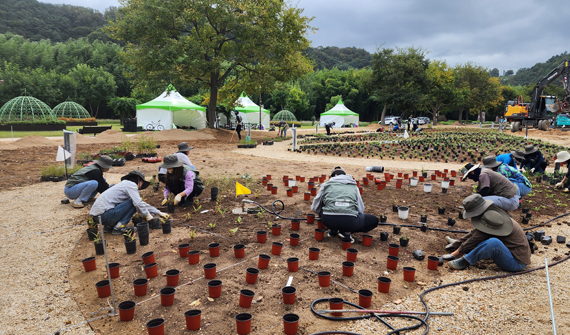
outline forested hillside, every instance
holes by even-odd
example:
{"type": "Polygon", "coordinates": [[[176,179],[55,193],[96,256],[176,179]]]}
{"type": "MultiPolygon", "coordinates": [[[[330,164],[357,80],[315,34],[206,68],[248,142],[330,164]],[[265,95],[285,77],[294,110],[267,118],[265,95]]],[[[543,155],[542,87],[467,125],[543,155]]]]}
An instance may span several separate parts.
{"type": "Polygon", "coordinates": [[[93,9],[78,6],[45,4],[34,0],[0,0],[0,34],[11,33],[20,35],[33,41],[38,41],[44,39],[49,39],[54,42],[60,42],[68,40],[70,38],[79,38],[87,36],[106,24],[106,20],[104,15],[93,9]]]}
{"type": "Polygon", "coordinates": [[[370,66],[372,58],[370,53],[364,49],[353,47],[342,48],[331,46],[333,47],[324,47],[320,46],[315,48],[308,48],[305,53],[310,58],[315,62],[314,70],[331,69],[335,67],[341,70],[346,70],[350,68],[359,69],[370,66]]]}
{"type": "Polygon", "coordinates": [[[545,62],[541,63],[537,63],[530,68],[523,68],[519,69],[515,75],[510,76],[502,77],[502,83],[513,86],[517,86],[534,85],[541,79],[547,75],[565,60],[569,59],[570,55],[566,52],[552,57],[545,62]]]}

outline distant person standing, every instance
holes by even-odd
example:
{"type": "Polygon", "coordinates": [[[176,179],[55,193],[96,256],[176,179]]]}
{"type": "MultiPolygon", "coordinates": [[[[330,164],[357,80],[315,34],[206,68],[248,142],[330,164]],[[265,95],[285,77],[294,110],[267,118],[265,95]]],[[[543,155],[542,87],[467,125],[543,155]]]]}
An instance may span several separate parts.
{"type": "Polygon", "coordinates": [[[281,121],[280,124],[280,136],[286,138],[287,130],[289,127],[286,121],[281,121]]]}
{"type": "Polygon", "coordinates": [[[241,134],[240,134],[242,127],[242,118],[243,117],[239,116],[239,111],[236,110],[235,112],[236,120],[236,129],[235,127],[236,132],[238,135],[238,141],[241,141],[241,134]]]}
{"type": "Polygon", "coordinates": [[[333,122],[329,122],[331,123],[325,123],[325,128],[328,136],[329,134],[330,136],[331,128],[332,127],[337,123],[333,122]]]}
{"type": "Polygon", "coordinates": [[[411,125],[412,121],[412,117],[410,116],[409,116],[407,124],[407,131],[410,132],[411,125]]]}

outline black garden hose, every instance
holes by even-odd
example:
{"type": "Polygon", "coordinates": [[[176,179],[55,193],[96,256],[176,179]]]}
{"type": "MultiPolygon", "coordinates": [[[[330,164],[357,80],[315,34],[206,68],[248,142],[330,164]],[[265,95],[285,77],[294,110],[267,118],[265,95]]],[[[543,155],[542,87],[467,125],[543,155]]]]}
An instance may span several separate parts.
{"type": "Polygon", "coordinates": [[[263,209],[265,211],[274,215],[278,216],[279,218],[291,220],[295,219],[300,220],[307,220],[307,218],[303,218],[287,217],[281,216],[280,213],[282,213],[285,207],[283,201],[279,199],[275,200],[271,205],[271,210],[268,209],[259,203],[255,201],[247,199],[242,200],[247,203],[252,203],[263,209]],[[281,210],[277,211],[275,209],[275,204],[280,202],[281,206],[281,210]]]}

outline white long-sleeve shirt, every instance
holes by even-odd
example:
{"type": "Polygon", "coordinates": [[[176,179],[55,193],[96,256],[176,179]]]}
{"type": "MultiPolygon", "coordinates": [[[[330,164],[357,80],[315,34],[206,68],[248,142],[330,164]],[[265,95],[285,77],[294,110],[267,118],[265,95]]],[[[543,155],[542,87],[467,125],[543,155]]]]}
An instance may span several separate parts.
{"type": "Polygon", "coordinates": [[[130,180],[124,180],[119,183],[111,187],[101,194],[99,195],[91,208],[90,215],[95,216],[99,216],[118,205],[129,199],[132,199],[133,204],[141,215],[145,216],[149,213],[154,214],[159,214],[159,210],[143,201],[142,200],[139,194],[138,185],[130,180]]]}

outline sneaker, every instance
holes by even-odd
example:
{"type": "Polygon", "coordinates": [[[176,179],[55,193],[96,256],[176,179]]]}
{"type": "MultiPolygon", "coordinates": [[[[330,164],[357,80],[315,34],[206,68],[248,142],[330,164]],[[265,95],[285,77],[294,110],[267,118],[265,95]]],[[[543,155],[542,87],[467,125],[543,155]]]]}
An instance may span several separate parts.
{"type": "Polygon", "coordinates": [[[114,227],[113,226],[103,225],[103,229],[104,233],[112,233],[114,229],[114,227]]]}
{"type": "Polygon", "coordinates": [[[449,243],[451,244],[447,244],[445,247],[445,250],[449,252],[452,252],[456,250],[457,248],[452,244],[454,243],[449,243]]]}
{"type": "Polygon", "coordinates": [[[463,257],[460,258],[449,262],[448,261],[448,266],[452,269],[458,270],[462,270],[466,268],[470,265],[468,261],[463,257]]]}
{"type": "Polygon", "coordinates": [[[565,193],[569,193],[570,191],[568,188],[566,188],[561,192],[565,193]]]}
{"type": "Polygon", "coordinates": [[[447,236],[445,238],[448,243],[451,244],[456,242],[457,240],[455,239],[450,238],[452,237],[447,236]]]}
{"type": "Polygon", "coordinates": [[[446,254],[442,256],[441,256],[443,260],[450,261],[456,259],[454,258],[456,257],[451,254],[446,254]]]}
{"type": "Polygon", "coordinates": [[[84,206],[81,200],[79,199],[75,199],[72,204],[73,207],[76,208],[83,208],[84,206]]]}
{"type": "Polygon", "coordinates": [[[353,243],[355,242],[353,238],[350,233],[340,232],[339,235],[340,238],[350,238],[352,244],[353,243]]]}
{"type": "Polygon", "coordinates": [[[113,228],[112,233],[112,235],[121,235],[126,233],[130,231],[132,231],[136,232],[138,228],[134,227],[126,227],[126,225],[125,224],[117,228],[118,227],[113,228]]]}
{"type": "Polygon", "coordinates": [[[329,230],[327,234],[328,237],[336,237],[338,234],[338,232],[336,231],[329,230]]]}

